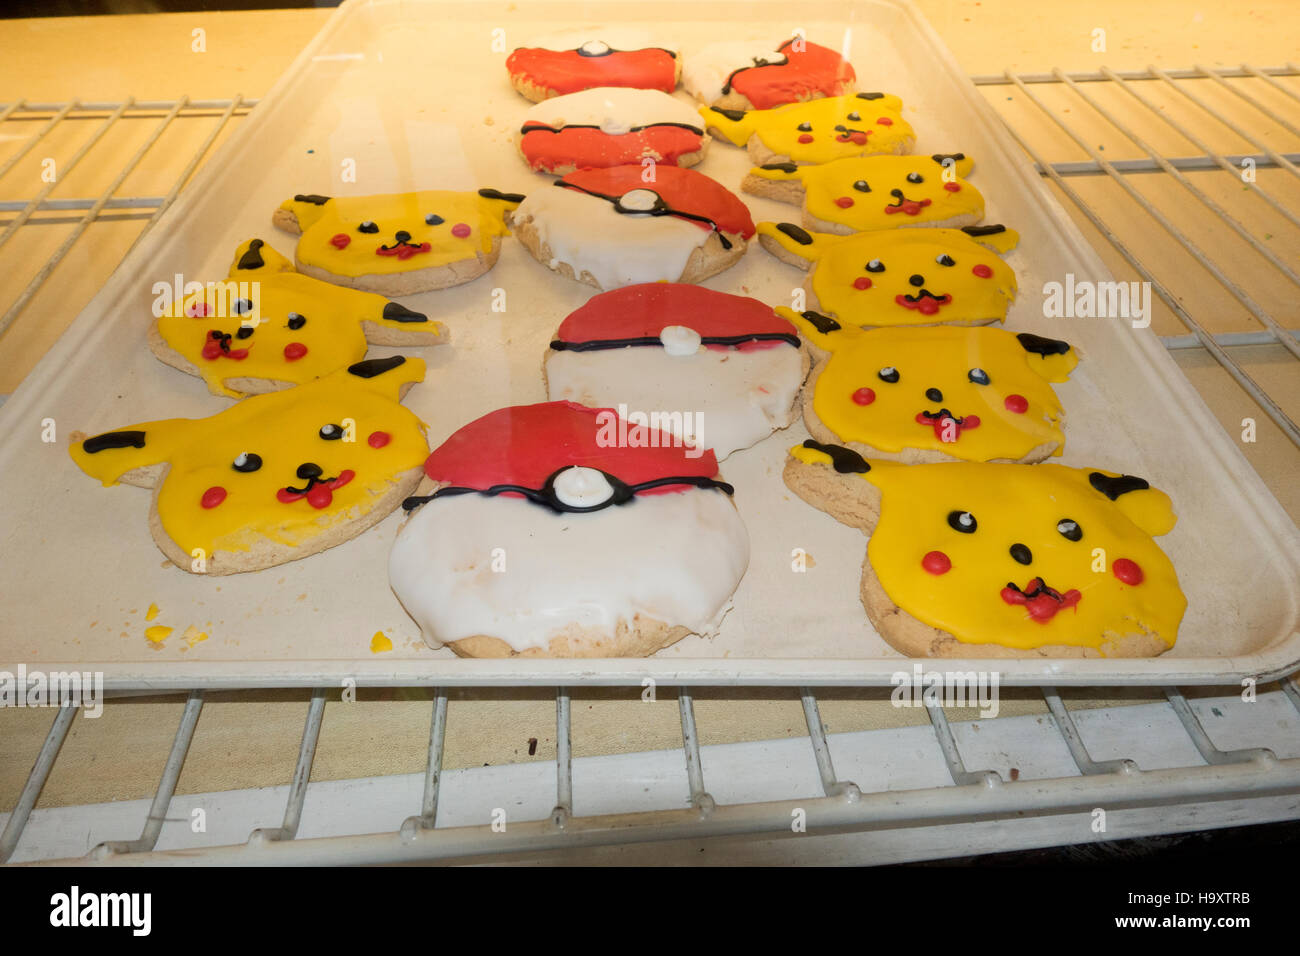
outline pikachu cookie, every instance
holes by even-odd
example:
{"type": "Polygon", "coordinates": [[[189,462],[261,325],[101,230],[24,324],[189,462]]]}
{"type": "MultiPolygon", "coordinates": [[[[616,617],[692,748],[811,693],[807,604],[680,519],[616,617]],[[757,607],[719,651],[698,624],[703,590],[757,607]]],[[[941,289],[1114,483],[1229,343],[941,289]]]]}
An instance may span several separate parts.
{"type": "Polygon", "coordinates": [[[300,236],[295,252],[298,271],[316,279],[389,296],[409,295],[465,283],[489,271],[498,259],[501,237],[509,235],[504,216],[523,200],[524,196],[484,188],[476,192],[432,191],[345,197],[299,194],[281,204],[271,219],[276,227],[300,236]]]}
{"type": "Polygon", "coordinates": [[[777,163],[822,164],[845,158],[873,155],[910,153],[915,146],[915,132],[901,115],[902,103],[898,97],[878,92],[866,92],[848,96],[826,97],[764,110],[735,110],[708,106],[700,111],[708,130],[722,136],[735,145],[747,147],[751,161],[758,166],[777,163]]]}
{"type": "Polygon", "coordinates": [[[108,485],[123,482],[155,489],[149,523],[156,544],[177,566],[194,572],[221,575],[266,568],[317,553],[354,537],[392,512],[417,485],[428,449],[423,422],[398,403],[409,386],[424,379],[424,361],[397,357],[364,361],[288,390],[250,397],[209,418],[157,420],[74,441],[69,452],[82,471],[108,485]]]}
{"type": "Polygon", "coordinates": [[[934,327],[863,330],[852,326],[824,330],[791,310],[782,308],[776,312],[794,323],[819,359],[804,395],[804,423],[817,441],[844,444],[870,457],[914,463],[955,460],[1029,463],[1062,454],[1064,410],[1049,383],[1065,381],[1079,360],[1071,346],[1063,341],[987,327],[934,327]]]}
{"type": "Polygon", "coordinates": [[[925,156],[865,156],[838,160],[814,167],[779,162],[754,167],[742,182],[741,191],[802,206],[802,223],[807,229],[844,235],[856,232],[917,226],[957,228],[981,222],[986,211],[983,196],[966,179],[973,162],[962,153],[925,156]]]}
{"type": "Polygon", "coordinates": [[[204,379],[212,393],[234,398],[287,388],[325,375],[364,359],[369,344],[399,347],[441,345],[449,339],[445,326],[386,297],[330,284],[296,272],[292,263],[261,239],[250,239],[238,247],[226,282],[209,282],[204,290],[174,304],[150,327],[149,346],[162,362],[204,379]]]}
{"type": "Polygon", "coordinates": [[[784,474],[786,484],[803,499],[869,536],[860,592],[867,615],[883,639],[907,657],[1007,658],[1154,657],[1173,647],[1186,604],[1173,564],[1153,539],[1172,530],[1176,521],[1169,497],[1138,476],[1052,464],[1029,465],[962,462],[912,465],[866,459],[850,449],[809,440],[792,450],[784,474]]]}
{"type": "Polygon", "coordinates": [[[681,76],[682,86],[704,105],[733,109],[768,109],[785,104],[852,93],[856,87],[856,75],[853,66],[835,51],[796,36],[773,47],[764,41],[725,40],[709,44],[688,54],[681,76]]]}
{"type": "Polygon", "coordinates": [[[828,331],[843,324],[870,327],[939,325],[983,325],[1004,321],[1017,290],[1016,274],[998,256],[1015,247],[1019,234],[999,224],[960,229],[882,230],[847,236],[809,232],[794,224],[762,222],[756,226],[760,244],[779,259],[808,270],[804,317],[828,331]]]}

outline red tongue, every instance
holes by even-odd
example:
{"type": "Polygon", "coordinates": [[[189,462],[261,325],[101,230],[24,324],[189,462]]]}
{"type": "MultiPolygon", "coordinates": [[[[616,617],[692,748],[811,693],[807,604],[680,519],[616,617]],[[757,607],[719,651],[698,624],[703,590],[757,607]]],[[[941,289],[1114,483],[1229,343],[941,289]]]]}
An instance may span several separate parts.
{"type": "Polygon", "coordinates": [[[1025,594],[1011,587],[1002,588],[1001,597],[1009,605],[1024,605],[1030,618],[1041,623],[1049,622],[1060,610],[1074,607],[1081,601],[1081,594],[1078,590],[1072,589],[1060,595],[1059,600],[1045,590],[1041,578],[1035,578],[1026,585],[1025,591],[1044,589],[1033,598],[1027,598],[1025,594]]]}
{"type": "Polygon", "coordinates": [[[332,490],[326,485],[322,484],[318,484],[313,486],[306,496],[308,503],[313,507],[319,510],[328,507],[332,501],[332,490]]]}
{"type": "Polygon", "coordinates": [[[928,294],[914,300],[909,300],[904,294],[898,294],[895,300],[897,304],[906,308],[918,311],[925,315],[933,315],[939,312],[940,307],[951,303],[951,294],[946,294],[937,298],[928,294]]]}
{"type": "Polygon", "coordinates": [[[326,482],[316,484],[305,494],[292,492],[285,488],[278,489],[276,495],[279,501],[287,504],[300,500],[305,497],[310,505],[318,510],[328,507],[332,502],[333,491],[346,486],[355,476],[355,472],[351,470],[343,470],[336,478],[326,482]]]}
{"type": "Polygon", "coordinates": [[[838,141],[846,143],[850,141],[858,145],[866,145],[869,132],[853,132],[842,134],[837,137],[838,141]]]}
{"type": "Polygon", "coordinates": [[[968,415],[958,424],[955,419],[948,416],[942,416],[934,417],[924,412],[917,413],[916,420],[919,424],[932,426],[934,430],[936,439],[940,441],[956,441],[963,431],[979,427],[980,419],[974,415],[968,415]],[[952,439],[947,439],[943,436],[945,431],[951,432],[952,439]]]}
{"type": "Polygon", "coordinates": [[[911,200],[905,200],[899,205],[890,205],[885,207],[886,214],[893,214],[898,212],[902,212],[910,216],[914,216],[918,215],[921,209],[931,205],[931,199],[927,198],[919,201],[911,200]]]}

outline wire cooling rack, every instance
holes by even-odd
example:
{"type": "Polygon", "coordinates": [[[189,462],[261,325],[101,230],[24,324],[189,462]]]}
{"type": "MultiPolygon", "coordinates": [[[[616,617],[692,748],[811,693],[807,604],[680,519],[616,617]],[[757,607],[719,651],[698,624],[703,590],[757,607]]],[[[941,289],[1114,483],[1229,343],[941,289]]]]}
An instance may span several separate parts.
{"type": "MultiPolygon", "coordinates": [[[[154,799],[34,810],[78,710],[60,708],[0,838],[0,861],[127,864],[250,863],[292,864],[436,861],[690,862],[711,849],[710,862],[890,862],[1131,837],[1300,818],[1300,691],[1291,679],[1190,698],[1171,686],[1160,703],[1073,711],[1052,687],[1040,690],[1049,718],[1010,716],[951,722],[943,706],[923,702],[929,725],[828,735],[813,690],[800,690],[807,737],[701,747],[692,692],[679,689],[680,749],[573,759],[570,692],[555,689],[556,762],[444,769],[449,695],[433,690],[426,771],[420,775],[309,783],[329,690],[317,689],[310,697],[294,774],[285,786],[217,794],[175,794],[204,701],[201,690],[189,693],[154,799]],[[196,814],[219,805],[223,811],[213,828],[195,830],[196,814]]],[[[1293,254],[1215,195],[1229,175],[1289,227],[1300,227],[1299,68],[1288,65],[1268,68],[1022,73],[973,77],[996,107],[1019,99],[1033,111],[1004,120],[1035,166],[1184,326],[1160,337],[1170,350],[1203,350],[1238,384],[1300,455],[1300,436],[1286,396],[1261,385],[1257,362],[1240,358],[1247,349],[1272,349],[1300,359],[1296,310],[1268,306],[1254,289],[1279,282],[1300,285],[1293,254]],[[1139,237],[1158,227],[1195,265],[1168,279],[1140,240],[1119,226],[1076,184],[1104,178],[1145,216],[1139,237]],[[1221,261],[1225,245],[1200,241],[1179,225],[1180,212],[1134,182],[1142,176],[1165,176],[1252,252],[1249,268],[1221,261]],[[1189,302],[1189,284],[1216,283],[1246,314],[1246,328],[1225,329],[1189,302]],[[1184,155],[1161,145],[1181,136],[1184,155]],[[1063,151],[1088,158],[1052,159],[1063,151]]],[[[95,198],[50,200],[48,188],[29,200],[0,202],[0,214],[9,213],[0,246],[42,210],[85,211],[78,226],[0,318],[0,336],[92,222],[110,210],[152,211],[146,230],[176,196],[226,124],[255,103],[238,97],[223,101],[15,104],[0,108],[0,123],[40,122],[30,142],[0,166],[0,179],[55,125],[81,113],[101,118],[96,137],[132,111],[162,112],[156,132],[107,188],[95,198]],[[173,119],[189,111],[207,111],[215,126],[166,194],[120,198],[115,193],[173,119]]]]}

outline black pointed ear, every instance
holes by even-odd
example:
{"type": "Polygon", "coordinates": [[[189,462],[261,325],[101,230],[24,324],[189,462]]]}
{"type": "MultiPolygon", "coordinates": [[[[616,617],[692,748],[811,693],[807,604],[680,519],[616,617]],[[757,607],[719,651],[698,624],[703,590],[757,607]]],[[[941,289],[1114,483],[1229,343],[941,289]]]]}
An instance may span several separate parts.
{"type": "Polygon", "coordinates": [[[265,267],[265,261],[262,256],[261,250],[265,243],[260,239],[253,239],[247,245],[238,259],[235,266],[236,270],[256,270],[265,267]]]}
{"type": "Polygon", "coordinates": [[[386,320],[404,323],[423,323],[428,321],[427,315],[416,312],[395,301],[390,301],[385,304],[382,317],[386,320]]]}
{"type": "Polygon", "coordinates": [[[1069,354],[1071,348],[1070,344],[1062,340],[1039,336],[1029,333],[1018,333],[1016,337],[1022,348],[1027,352],[1044,356],[1069,354]]]}
{"type": "Polygon", "coordinates": [[[146,447],[146,432],[142,430],[124,430],[105,433],[85,439],[82,443],[83,450],[88,454],[95,454],[106,450],[129,447],[138,449],[146,447]]]}
{"type": "Polygon", "coordinates": [[[957,176],[964,178],[968,176],[973,168],[973,161],[963,153],[958,152],[945,154],[941,153],[931,154],[930,158],[941,167],[953,167],[957,176]]]}
{"type": "Polygon", "coordinates": [[[483,198],[503,201],[517,204],[522,202],[526,198],[524,194],[518,193],[506,193],[493,188],[482,188],[477,191],[479,196],[483,198]]]}
{"type": "Polygon", "coordinates": [[[865,474],[871,470],[871,466],[861,454],[847,447],[833,444],[824,444],[808,438],[802,443],[802,447],[811,451],[819,452],[826,456],[834,470],[840,474],[865,474]]]}
{"type": "Polygon", "coordinates": [[[332,197],[316,194],[297,194],[293,197],[295,202],[306,203],[319,206],[323,206],[330,201],[332,197]]]}
{"type": "Polygon", "coordinates": [[[877,100],[885,98],[885,94],[880,92],[861,92],[855,95],[858,97],[865,100],[877,100]]]}
{"type": "Polygon", "coordinates": [[[729,120],[736,122],[742,121],[747,116],[747,111],[734,109],[721,108],[716,107],[710,107],[710,111],[717,113],[729,120]]]}
{"type": "Polygon", "coordinates": [[[1088,477],[1090,485],[1096,490],[1114,502],[1123,495],[1131,492],[1148,490],[1150,486],[1148,481],[1140,477],[1129,475],[1122,475],[1114,476],[1095,471],[1090,473],[1088,477]]]}
{"type": "Polygon", "coordinates": [[[405,364],[406,360],[404,356],[398,355],[387,358],[363,360],[348,367],[348,373],[363,379],[371,379],[391,371],[405,364]]]}

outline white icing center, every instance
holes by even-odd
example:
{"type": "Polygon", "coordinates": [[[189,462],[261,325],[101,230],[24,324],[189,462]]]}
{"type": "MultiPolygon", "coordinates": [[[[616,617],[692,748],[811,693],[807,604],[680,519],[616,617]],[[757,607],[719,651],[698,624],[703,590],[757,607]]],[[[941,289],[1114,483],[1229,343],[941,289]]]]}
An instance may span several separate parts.
{"type": "Polygon", "coordinates": [[[672,356],[685,356],[692,355],[699,351],[702,346],[702,340],[699,333],[685,326],[675,325],[665,327],[660,334],[660,340],[663,344],[665,352],[672,356]]]}
{"type": "Polygon", "coordinates": [[[730,75],[738,69],[752,67],[761,63],[780,63],[785,59],[784,54],[767,49],[766,44],[741,41],[728,41],[710,45],[687,57],[682,71],[681,82],[687,91],[706,104],[711,104],[723,96],[722,88],[730,75]]]}
{"type": "Polygon", "coordinates": [[[599,505],[612,497],[614,488],[600,471],[584,467],[576,466],[567,469],[556,476],[553,486],[556,498],[563,504],[570,507],[583,508],[599,505]]]}
{"type": "Polygon", "coordinates": [[[609,45],[600,40],[589,40],[581,45],[580,50],[587,55],[595,56],[604,55],[610,51],[609,45]]]}
{"type": "Polygon", "coordinates": [[[623,209],[635,210],[641,212],[647,212],[653,210],[659,197],[655,192],[647,189],[636,189],[623,194],[620,198],[620,204],[623,209]]]}

